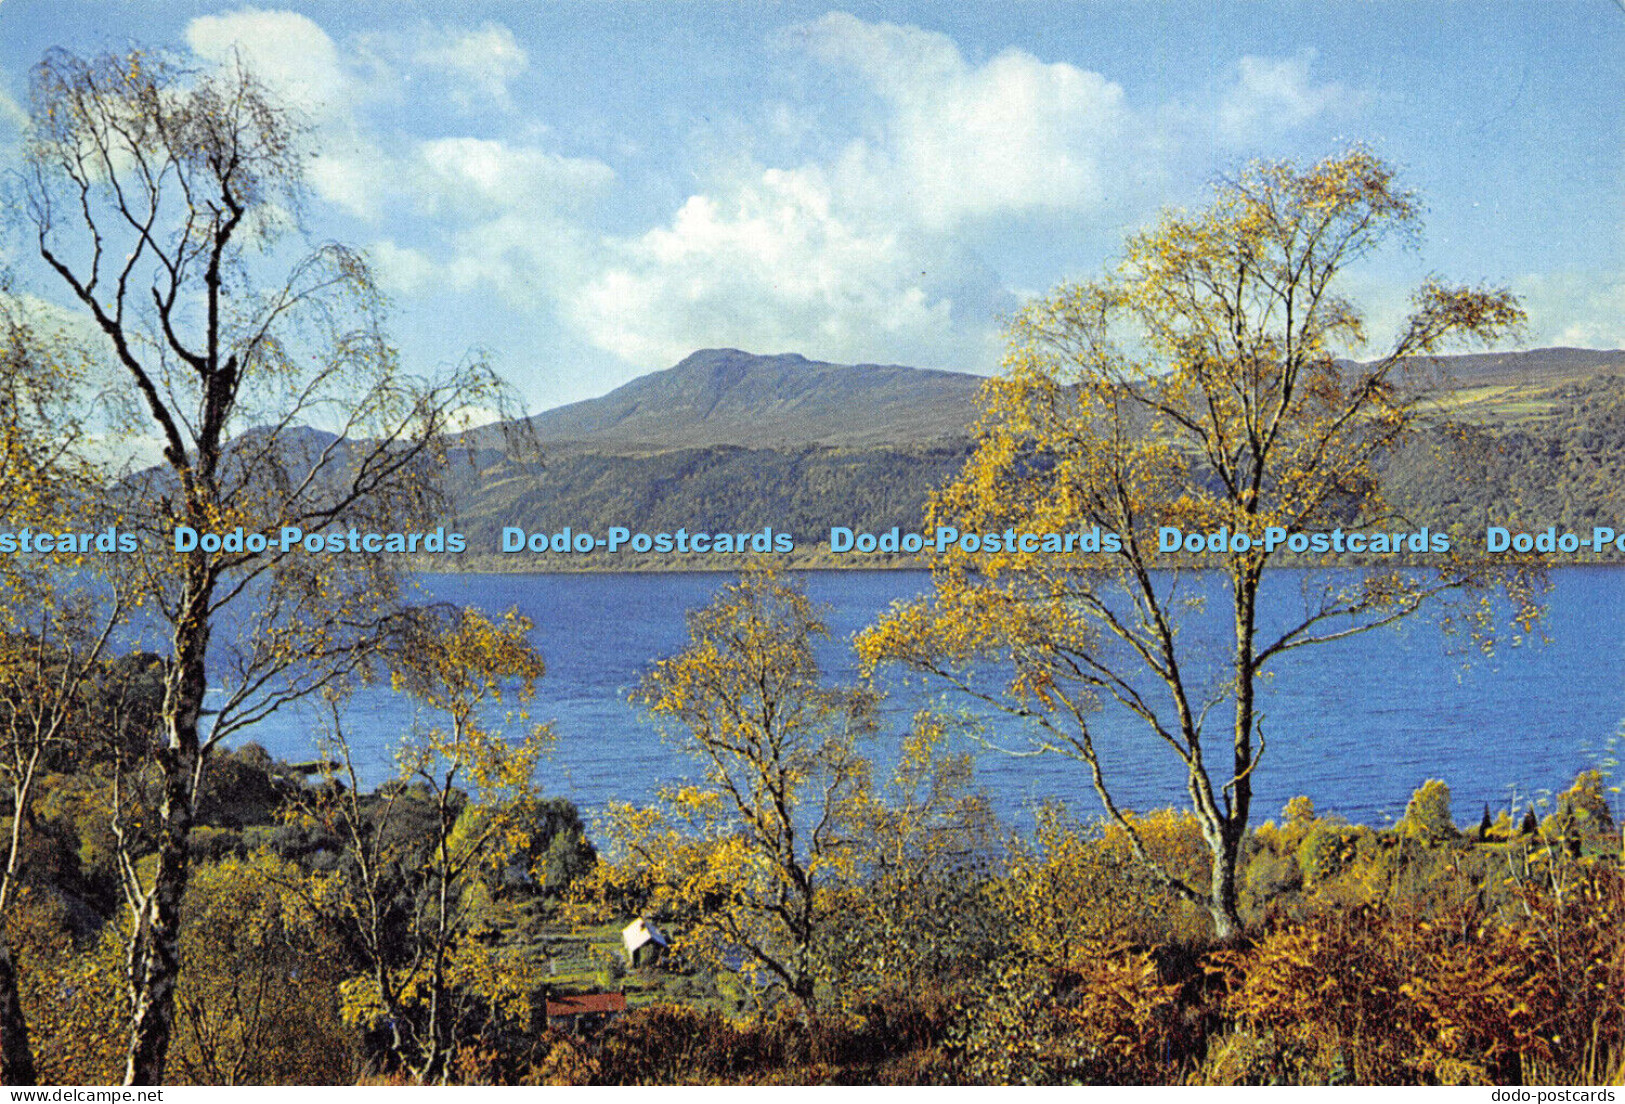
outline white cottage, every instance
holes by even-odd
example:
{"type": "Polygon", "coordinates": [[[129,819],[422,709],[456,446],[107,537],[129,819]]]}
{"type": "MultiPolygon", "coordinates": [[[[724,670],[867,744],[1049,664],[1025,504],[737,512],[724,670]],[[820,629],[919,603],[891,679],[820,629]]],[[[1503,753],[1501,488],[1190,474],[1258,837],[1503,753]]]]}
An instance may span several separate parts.
{"type": "Polygon", "coordinates": [[[628,962],[634,967],[648,966],[658,964],[669,945],[667,937],[651,922],[645,918],[639,917],[627,925],[621,933],[628,962]]]}

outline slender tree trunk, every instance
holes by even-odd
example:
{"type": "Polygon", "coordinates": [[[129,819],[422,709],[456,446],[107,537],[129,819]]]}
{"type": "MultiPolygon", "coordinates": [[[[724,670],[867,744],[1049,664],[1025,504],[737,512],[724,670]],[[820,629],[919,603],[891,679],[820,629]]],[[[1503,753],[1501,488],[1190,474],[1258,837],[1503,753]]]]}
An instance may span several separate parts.
{"type": "Polygon", "coordinates": [[[205,659],[209,636],[208,605],[211,591],[202,561],[193,561],[183,608],[185,612],[175,632],[175,668],[167,690],[164,710],[167,745],[158,756],[163,778],[158,864],[151,889],[142,894],[130,959],[132,1015],[125,1085],[157,1085],[163,1083],[175,1016],[175,993],[180,971],[181,908],[189,879],[189,839],[193,824],[202,753],[199,726],[207,684],[205,659]]]}
{"type": "Polygon", "coordinates": [[[1234,577],[1235,641],[1235,710],[1230,781],[1223,789],[1224,798],[1219,819],[1218,846],[1213,849],[1209,907],[1219,939],[1229,941],[1240,935],[1243,925],[1239,910],[1238,875],[1241,846],[1247,828],[1251,802],[1251,775],[1254,759],[1256,668],[1254,651],[1257,594],[1260,576],[1250,565],[1243,565],[1234,577]]]}
{"type": "Polygon", "coordinates": [[[1227,847],[1223,855],[1214,855],[1209,910],[1214,924],[1215,934],[1221,942],[1231,942],[1240,935],[1243,925],[1239,912],[1236,869],[1238,852],[1227,847]]]}
{"type": "Polygon", "coordinates": [[[12,822],[4,870],[0,870],[0,1083],[11,1085],[31,1085],[36,1083],[37,1074],[28,1033],[26,1017],[21,1006],[20,983],[3,920],[12,903],[20,875],[22,833],[28,810],[35,769],[39,759],[38,744],[20,771],[12,796],[12,822]]]}
{"type": "Polygon", "coordinates": [[[164,755],[165,793],[161,817],[161,841],[153,887],[142,899],[137,934],[131,951],[132,1009],[131,1028],[125,1085],[162,1085],[173,1031],[176,987],[180,969],[180,912],[189,878],[189,837],[192,826],[194,804],[188,764],[195,768],[196,754],[181,756],[170,750],[164,755]]]}
{"type": "MultiPolygon", "coordinates": [[[[814,943],[817,924],[815,910],[815,889],[812,877],[798,861],[790,872],[797,887],[799,915],[793,930],[795,949],[793,960],[794,978],[790,986],[791,992],[810,1016],[815,1013],[816,979],[813,967],[814,943]]],[[[793,841],[794,831],[790,823],[787,809],[781,804],[781,812],[785,819],[787,837],[793,841]]]]}
{"type": "Polygon", "coordinates": [[[32,1085],[37,1083],[37,1075],[28,1034],[26,1021],[21,1004],[18,978],[8,940],[0,927],[0,1083],[8,1085],[32,1085]]]}

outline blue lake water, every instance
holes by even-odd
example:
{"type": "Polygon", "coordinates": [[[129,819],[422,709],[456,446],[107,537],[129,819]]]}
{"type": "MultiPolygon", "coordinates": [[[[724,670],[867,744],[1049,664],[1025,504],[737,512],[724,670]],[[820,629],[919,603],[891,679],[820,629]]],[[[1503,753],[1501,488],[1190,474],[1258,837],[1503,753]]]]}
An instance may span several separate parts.
{"type": "MultiPolygon", "coordinates": [[[[1319,808],[1375,825],[1400,814],[1410,793],[1427,778],[1443,778],[1452,788],[1456,821],[1475,824],[1485,802],[1493,809],[1566,787],[1578,770],[1597,765],[1625,713],[1625,571],[1573,567],[1554,572],[1542,644],[1502,645],[1492,658],[1471,657],[1422,619],[1287,655],[1259,699],[1269,747],[1255,774],[1254,819],[1275,816],[1289,797],[1307,793],[1319,808]]],[[[591,814],[609,800],[648,800],[658,787],[699,773],[627,699],[650,662],[680,649],[685,640],[684,611],[705,604],[729,577],[713,574],[492,575],[460,574],[420,577],[428,595],[498,613],[513,606],[532,619],[549,670],[530,713],[553,724],[557,742],[543,780],[547,791],[570,797],[591,814]]],[[[925,572],[807,572],[803,577],[811,597],[824,604],[833,637],[820,655],[831,678],[850,677],[854,666],[849,639],[894,601],[929,589],[925,572]]],[[[1087,818],[1101,811],[1082,764],[1056,756],[1017,758],[978,748],[978,775],[1006,821],[1027,822],[1035,802],[1056,797],[1087,818]]],[[[1099,719],[1100,743],[1119,802],[1139,810],[1182,803],[1183,771],[1168,749],[1131,718],[1107,713],[1099,719]]],[[[394,745],[413,721],[410,701],[382,689],[360,693],[346,714],[346,728],[367,782],[388,777],[394,745]]],[[[914,711],[940,692],[893,677],[871,754],[885,764],[914,711]]],[[[245,735],[284,759],[305,759],[314,754],[315,719],[286,710],[245,735]]],[[[1283,570],[1272,576],[1261,607],[1263,622],[1278,621],[1301,603],[1302,574],[1283,570]]],[[[1019,745],[1026,737],[1020,721],[994,715],[983,731],[1003,745],[1019,745]]],[[[1196,614],[1189,639],[1228,622],[1227,610],[1196,614]]],[[[1208,740],[1223,744],[1222,711],[1215,710],[1208,740]]]]}

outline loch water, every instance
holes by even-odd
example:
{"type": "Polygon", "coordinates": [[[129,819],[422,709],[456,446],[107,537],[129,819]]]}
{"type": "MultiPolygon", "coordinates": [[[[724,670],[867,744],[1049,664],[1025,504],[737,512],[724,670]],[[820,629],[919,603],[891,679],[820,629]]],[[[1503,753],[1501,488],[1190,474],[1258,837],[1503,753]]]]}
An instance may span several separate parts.
{"type": "MultiPolygon", "coordinates": [[[[1490,657],[1425,617],[1284,656],[1259,697],[1267,748],[1255,775],[1254,820],[1276,815],[1289,797],[1306,793],[1320,810],[1377,826],[1399,816],[1411,791],[1431,777],[1450,784],[1457,823],[1476,823],[1483,805],[1504,809],[1565,788],[1579,770],[1601,765],[1625,715],[1625,569],[1567,568],[1553,572],[1538,640],[1504,638],[1490,657]]],[[[629,693],[652,662],[683,647],[686,611],[705,604],[730,576],[711,573],[650,574],[424,575],[416,580],[428,596],[497,613],[514,607],[535,622],[534,638],[548,665],[530,715],[552,723],[557,742],[542,775],[546,792],[569,797],[591,815],[610,800],[646,801],[662,786],[700,773],[629,700],[629,693]]],[[[819,653],[830,678],[851,678],[855,664],[849,640],[892,603],[929,590],[929,575],[914,571],[824,571],[801,575],[811,596],[823,605],[832,636],[819,653]]],[[[961,737],[977,755],[978,777],[1006,822],[1029,823],[1036,803],[1057,798],[1086,819],[1101,811],[1082,764],[1055,755],[1012,757],[961,737]]],[[[1096,720],[1102,752],[1120,804],[1143,810],[1180,803],[1184,795],[1182,770],[1172,754],[1134,718],[1107,709],[1096,720]]],[[[411,701],[380,687],[357,695],[344,720],[365,783],[388,777],[395,745],[414,720],[411,701]]],[[[960,711],[968,704],[894,674],[883,681],[887,696],[869,753],[885,765],[916,710],[929,703],[960,711]]],[[[280,758],[303,761],[315,755],[316,717],[290,708],[243,734],[280,758]]],[[[1282,570],[1271,575],[1261,600],[1261,623],[1268,629],[1303,608],[1304,591],[1324,581],[1282,570]]],[[[969,717],[986,740],[1008,747],[1025,746],[1028,722],[986,712],[969,717]]],[[[1230,615],[1221,600],[1187,613],[1186,641],[1221,640],[1230,615]]],[[[1188,576],[1181,585],[1196,596],[1219,580],[1188,576]]],[[[1211,741],[1223,745],[1223,708],[1214,710],[1211,741]]],[[[1209,675],[1222,678],[1222,661],[1212,658],[1209,675]]]]}

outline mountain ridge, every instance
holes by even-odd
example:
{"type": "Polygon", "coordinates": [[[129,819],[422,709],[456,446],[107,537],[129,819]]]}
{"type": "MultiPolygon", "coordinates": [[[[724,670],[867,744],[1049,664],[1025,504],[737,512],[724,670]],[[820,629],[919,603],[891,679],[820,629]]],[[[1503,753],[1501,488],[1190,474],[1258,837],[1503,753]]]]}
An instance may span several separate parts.
{"type": "MultiPolygon", "coordinates": [[[[472,549],[496,549],[501,528],[602,533],[613,524],[640,530],[787,531],[810,543],[834,524],[883,530],[922,525],[930,495],[962,468],[974,447],[975,399],[984,377],[893,365],[836,365],[793,354],[758,356],[733,349],[699,350],[671,367],[634,380],[604,395],[527,418],[540,447],[541,460],[519,460],[493,447],[475,447],[476,463],[451,466],[451,497],[472,549]]],[[[1508,521],[1505,504],[1523,503],[1531,519],[1611,518],[1613,499],[1594,488],[1625,484],[1625,351],[1548,349],[1435,358],[1415,366],[1431,387],[1418,440],[1392,458],[1388,473],[1404,511],[1436,525],[1508,521]],[[1442,420],[1470,426],[1472,448],[1463,452],[1460,434],[1427,429],[1442,420]]],[[[481,565],[501,570],[717,566],[702,558],[488,557],[481,565]]]]}
{"type": "MultiPolygon", "coordinates": [[[[976,396],[987,377],[961,372],[887,364],[840,364],[813,360],[796,353],[755,354],[732,348],[699,349],[672,366],[639,376],[603,395],[553,408],[522,420],[543,450],[638,455],[670,450],[732,446],[748,448],[925,446],[968,437],[977,415],[976,396]]],[[[1497,417],[1522,403],[1550,401],[1549,389],[1625,373],[1625,351],[1552,347],[1521,351],[1458,354],[1413,359],[1436,391],[1453,396],[1457,407],[1472,420],[1497,417]]]]}
{"type": "Polygon", "coordinates": [[[880,364],[843,365],[811,360],[798,354],[757,355],[734,349],[700,349],[671,367],[641,376],[602,396],[547,410],[525,420],[541,447],[633,451],[720,446],[766,447],[811,445],[832,447],[925,444],[965,434],[974,414],[974,397],[985,378],[965,373],[880,364]]]}

